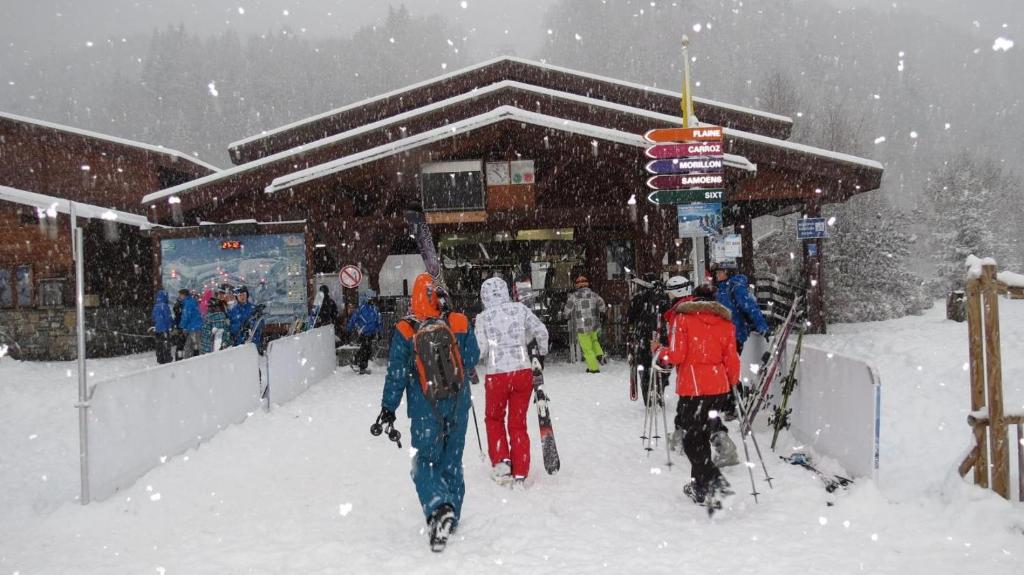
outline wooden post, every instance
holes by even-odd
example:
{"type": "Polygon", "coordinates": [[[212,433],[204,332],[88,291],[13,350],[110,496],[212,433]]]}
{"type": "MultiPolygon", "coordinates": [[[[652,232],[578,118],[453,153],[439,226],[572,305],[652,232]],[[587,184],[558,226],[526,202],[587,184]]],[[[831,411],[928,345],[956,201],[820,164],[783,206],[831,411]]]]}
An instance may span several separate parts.
{"type": "Polygon", "coordinates": [[[1018,422],[1016,426],[1017,434],[1017,451],[1018,473],[1018,500],[1024,503],[1024,424],[1018,422]]]}
{"type": "MultiPolygon", "coordinates": [[[[985,407],[986,402],[985,389],[984,358],[982,344],[982,333],[981,292],[978,279],[970,279],[966,286],[970,371],[971,393],[971,409],[973,413],[985,407]]],[[[978,425],[973,427],[977,455],[974,465],[974,481],[976,485],[987,488],[989,484],[987,426],[978,425]]]]}
{"type": "Polygon", "coordinates": [[[983,312],[985,331],[985,359],[990,425],[990,437],[992,448],[992,489],[1004,498],[1009,500],[1009,458],[1006,423],[1003,418],[1004,412],[1002,385],[1000,338],[998,306],[998,296],[996,292],[996,269],[994,265],[985,265],[982,269],[982,280],[983,312]]]}

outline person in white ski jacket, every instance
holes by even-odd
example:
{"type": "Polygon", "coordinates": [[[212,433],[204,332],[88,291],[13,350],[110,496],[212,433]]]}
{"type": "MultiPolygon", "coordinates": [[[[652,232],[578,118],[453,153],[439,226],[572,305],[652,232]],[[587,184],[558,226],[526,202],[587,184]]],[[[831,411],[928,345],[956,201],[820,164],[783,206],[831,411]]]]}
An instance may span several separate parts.
{"type": "Polygon", "coordinates": [[[490,459],[493,467],[493,477],[498,483],[507,484],[514,479],[521,484],[528,475],[530,464],[530,443],[526,421],[533,384],[530,354],[528,348],[531,341],[536,342],[536,352],[542,364],[548,349],[548,333],[544,324],[523,304],[511,301],[507,284],[500,278],[494,277],[482,283],[480,295],[485,308],[475,319],[475,333],[486,374],[485,382],[486,400],[485,421],[490,459]]]}

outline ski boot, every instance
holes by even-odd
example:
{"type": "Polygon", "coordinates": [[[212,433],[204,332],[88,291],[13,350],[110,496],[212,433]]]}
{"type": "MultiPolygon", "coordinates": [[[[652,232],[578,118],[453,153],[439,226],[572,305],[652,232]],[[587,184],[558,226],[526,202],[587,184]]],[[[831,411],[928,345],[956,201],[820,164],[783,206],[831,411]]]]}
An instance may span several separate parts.
{"type": "Polygon", "coordinates": [[[448,539],[454,531],[455,523],[455,517],[453,508],[448,504],[444,504],[436,509],[431,517],[430,524],[430,542],[431,550],[436,553],[441,552],[445,549],[448,539]]]}
{"type": "Polygon", "coordinates": [[[513,491],[524,491],[526,488],[526,477],[522,476],[516,476],[513,481],[512,486],[513,491]]]}
{"type": "Polygon", "coordinates": [[[705,502],[707,495],[707,491],[706,487],[691,479],[683,488],[683,493],[695,503],[702,506],[705,502]]]}
{"type": "Polygon", "coordinates": [[[739,459],[736,446],[729,436],[727,431],[717,431],[711,435],[711,444],[716,453],[712,463],[719,468],[737,465],[739,464],[739,459]]]}
{"type": "Polygon", "coordinates": [[[499,485],[506,486],[511,485],[513,478],[511,472],[510,460],[503,460],[493,466],[491,476],[492,480],[499,485]]]}

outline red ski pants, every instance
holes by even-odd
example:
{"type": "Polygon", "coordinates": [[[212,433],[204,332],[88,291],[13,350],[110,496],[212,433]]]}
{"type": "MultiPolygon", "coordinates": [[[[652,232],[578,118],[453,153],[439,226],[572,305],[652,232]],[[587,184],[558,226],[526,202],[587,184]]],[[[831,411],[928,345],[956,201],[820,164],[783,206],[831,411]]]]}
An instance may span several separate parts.
{"type": "Polygon", "coordinates": [[[533,380],[532,371],[527,368],[513,372],[488,374],[485,381],[486,399],[485,423],[487,434],[489,455],[492,465],[507,459],[511,461],[512,472],[514,476],[524,477],[528,475],[530,463],[530,441],[527,429],[526,417],[533,388],[533,380]],[[507,433],[506,430],[506,411],[507,415],[507,433]]]}

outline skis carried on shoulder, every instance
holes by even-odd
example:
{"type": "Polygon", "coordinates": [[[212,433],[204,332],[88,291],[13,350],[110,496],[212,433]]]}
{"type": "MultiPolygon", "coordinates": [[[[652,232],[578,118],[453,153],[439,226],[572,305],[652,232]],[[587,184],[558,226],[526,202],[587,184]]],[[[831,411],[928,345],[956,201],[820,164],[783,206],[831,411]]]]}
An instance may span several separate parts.
{"type": "Polygon", "coordinates": [[[535,403],[537,407],[544,467],[547,473],[552,475],[558,472],[560,468],[560,460],[555,441],[552,424],[548,407],[548,398],[543,390],[544,382],[543,372],[538,359],[532,358],[533,383],[535,394],[535,403]]]}

